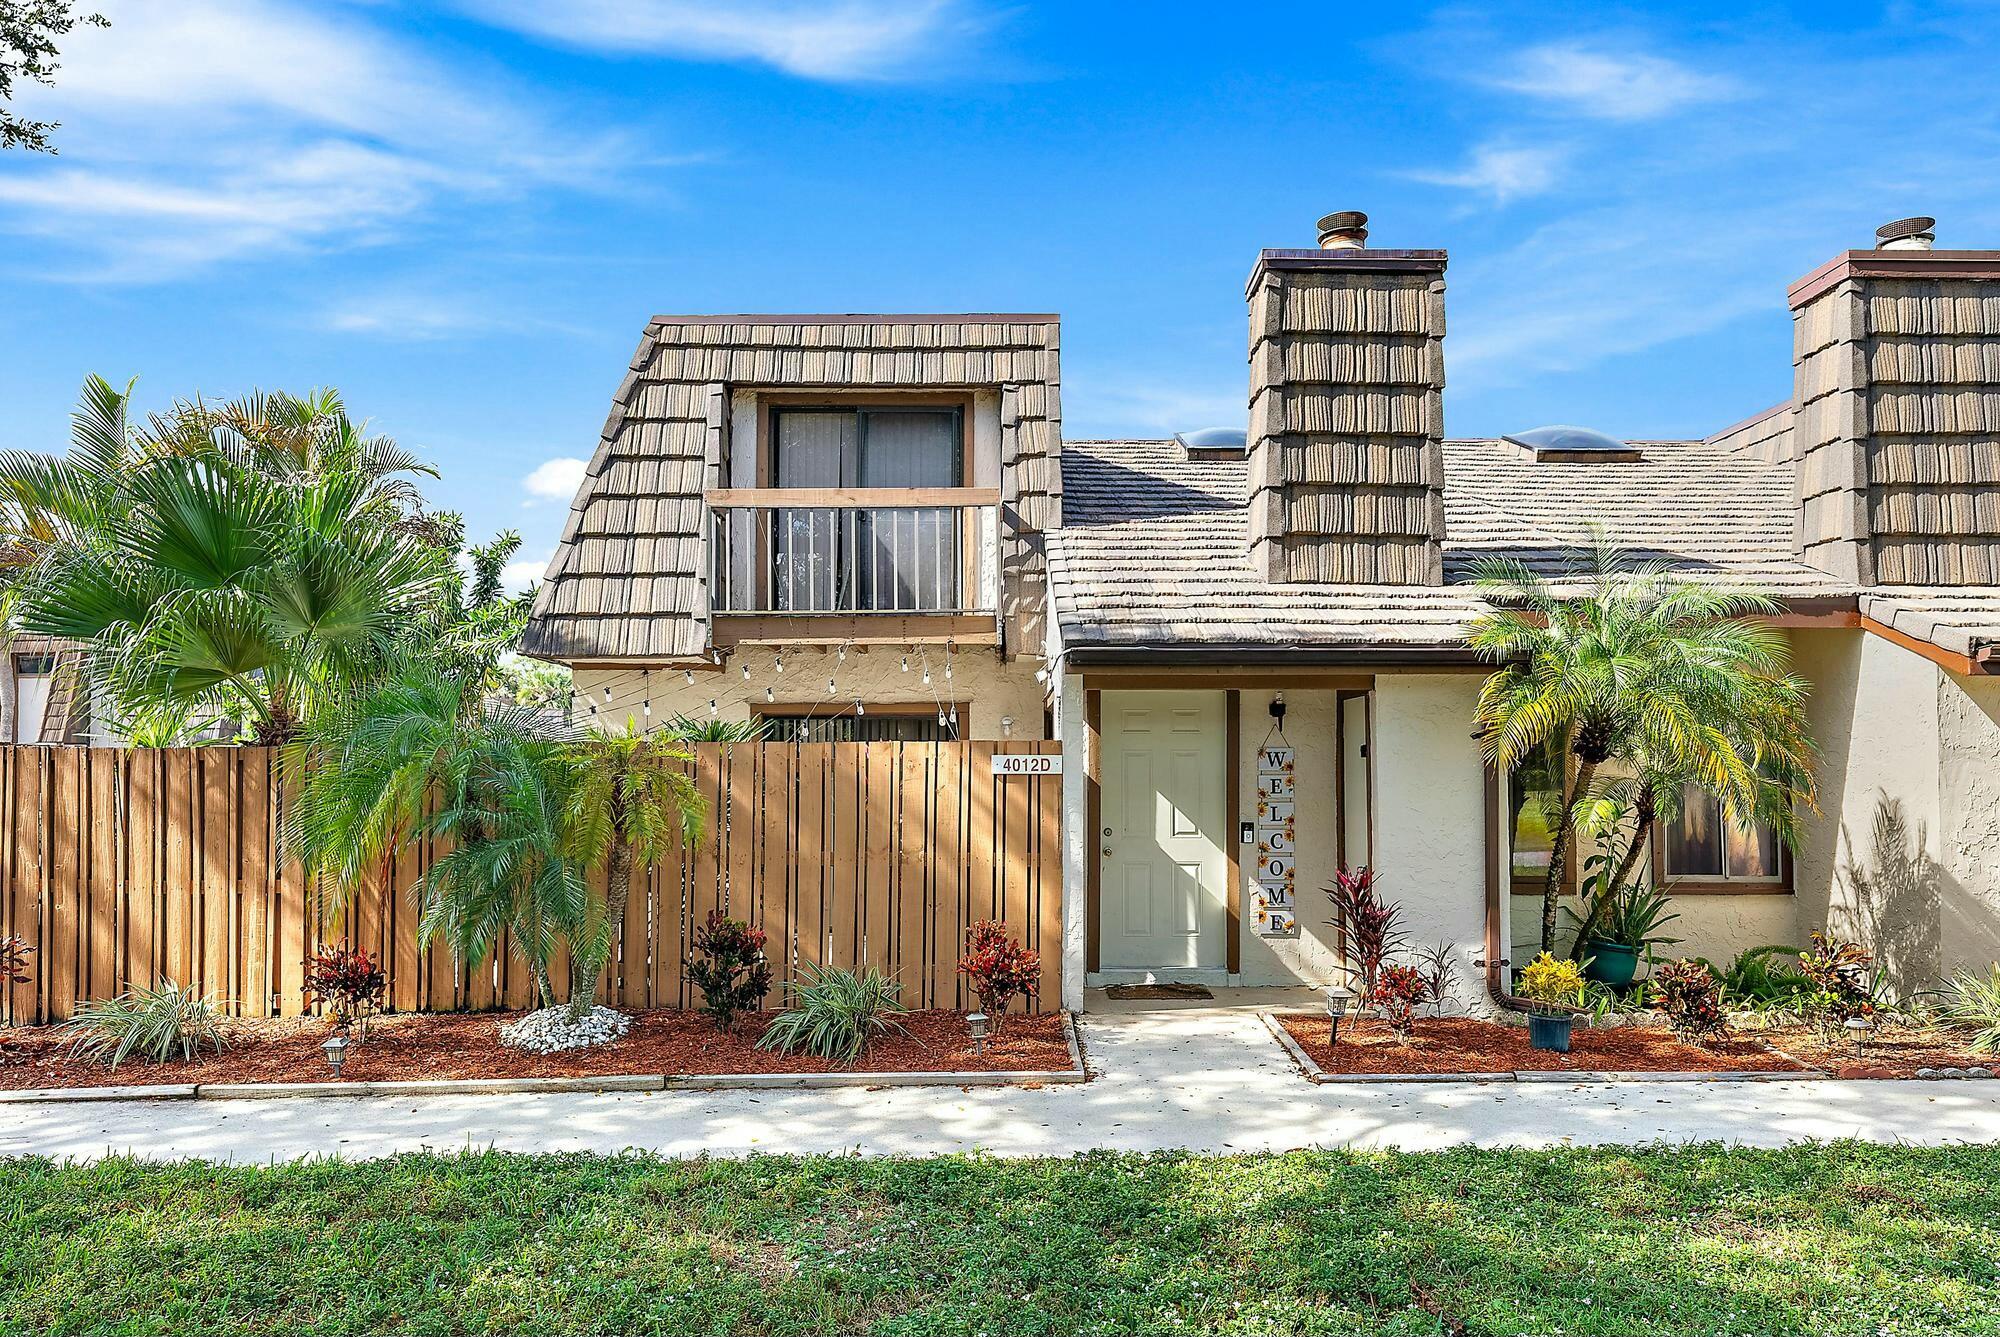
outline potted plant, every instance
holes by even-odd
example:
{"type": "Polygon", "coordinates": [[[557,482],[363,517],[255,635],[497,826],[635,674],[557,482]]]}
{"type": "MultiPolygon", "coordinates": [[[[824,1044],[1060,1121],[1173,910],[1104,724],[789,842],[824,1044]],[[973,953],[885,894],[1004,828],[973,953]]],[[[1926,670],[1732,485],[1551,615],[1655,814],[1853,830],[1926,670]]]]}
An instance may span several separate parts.
{"type": "Polygon", "coordinates": [[[1570,1048],[1571,1029],[1579,1012],[1584,992],[1584,979],[1575,961],[1557,959],[1545,951],[1520,971],[1516,986],[1516,998],[1526,1006],[1532,1048],[1566,1053],[1570,1048]]]}
{"type": "Polygon", "coordinates": [[[1636,978],[1640,959],[1652,960],[1655,947],[1676,944],[1679,940],[1661,935],[1657,929],[1678,918],[1663,891],[1644,885],[1632,885],[1610,895],[1599,909],[1581,946],[1583,976],[1614,989],[1625,989],[1636,978]]]}

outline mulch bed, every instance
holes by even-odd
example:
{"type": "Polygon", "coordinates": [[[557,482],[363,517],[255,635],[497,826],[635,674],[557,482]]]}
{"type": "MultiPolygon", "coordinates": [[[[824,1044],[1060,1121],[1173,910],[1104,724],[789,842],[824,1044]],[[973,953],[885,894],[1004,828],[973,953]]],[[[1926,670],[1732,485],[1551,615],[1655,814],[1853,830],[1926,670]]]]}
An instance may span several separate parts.
{"type": "Polygon", "coordinates": [[[1744,1032],[1818,1069],[1838,1077],[1913,1077],[1919,1069],[1983,1067],[2000,1073],[2000,1055],[1974,1053],[1963,1038],[1945,1030],[1886,1021],[1867,1037],[1858,1060],[1851,1037],[1828,1041],[1812,1026],[1794,1025],[1744,1032]]]}
{"type": "MultiPolygon", "coordinates": [[[[411,1014],[379,1017],[370,1023],[367,1042],[349,1049],[342,1081],[670,1074],[822,1073],[839,1070],[819,1060],[758,1050],[754,1043],[774,1014],[744,1016],[733,1034],[722,1034],[702,1012],[660,1010],[635,1013],[629,1035],[614,1044],[549,1056],[533,1056],[499,1043],[498,1027],[519,1013],[411,1014]]],[[[222,1054],[160,1064],[129,1060],[116,1070],[64,1056],[69,1040],[53,1026],[0,1030],[0,1089],[156,1084],[331,1081],[334,1077],[320,1048],[330,1024],[318,1018],[234,1022],[232,1047],[222,1054]]],[[[963,1013],[933,1009],[901,1017],[905,1032],[880,1039],[854,1071],[877,1073],[952,1071],[1053,1071],[1071,1066],[1060,1014],[1011,1015],[980,1057],[973,1052],[963,1013]]]]}
{"type": "Polygon", "coordinates": [[[1729,1039],[1705,1048],[1680,1042],[1664,1029],[1628,1026],[1599,1029],[1573,1027],[1571,1051],[1565,1053],[1532,1049],[1527,1028],[1468,1018],[1418,1019],[1410,1043],[1399,1042],[1384,1022],[1373,1019],[1342,1021],[1338,1046],[1329,1045],[1329,1021],[1325,1016],[1280,1014],[1277,1018],[1300,1047],[1328,1073],[1398,1075],[1467,1074],[1524,1071],[1797,1071],[1801,1066],[1751,1040],[1729,1039]]]}

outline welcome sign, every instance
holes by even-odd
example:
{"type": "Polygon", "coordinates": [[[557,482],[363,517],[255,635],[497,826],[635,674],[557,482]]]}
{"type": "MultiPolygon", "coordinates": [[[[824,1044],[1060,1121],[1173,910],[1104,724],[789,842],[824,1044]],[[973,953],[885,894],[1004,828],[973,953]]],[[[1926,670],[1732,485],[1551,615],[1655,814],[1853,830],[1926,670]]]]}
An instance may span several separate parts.
{"type": "Polygon", "coordinates": [[[1256,864],[1254,872],[1253,920],[1257,934],[1267,937],[1298,937],[1294,892],[1296,835],[1295,750],[1288,746],[1264,746],[1258,751],[1256,833],[1256,864]]]}

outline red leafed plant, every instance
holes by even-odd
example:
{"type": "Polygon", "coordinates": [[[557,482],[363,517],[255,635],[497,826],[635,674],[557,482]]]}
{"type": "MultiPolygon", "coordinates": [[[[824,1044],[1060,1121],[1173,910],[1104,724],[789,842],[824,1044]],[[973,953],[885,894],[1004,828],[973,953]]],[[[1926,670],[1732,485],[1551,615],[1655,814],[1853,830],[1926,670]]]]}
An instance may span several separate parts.
{"type": "Polygon", "coordinates": [[[1705,1044],[1724,1033],[1725,1023],[1721,1007],[1719,983],[1708,967],[1699,961],[1680,959],[1658,967],[1650,979],[1651,1002],[1664,1015],[1677,1038],[1705,1044]]]}
{"type": "Polygon", "coordinates": [[[0,936],[0,983],[23,984],[29,981],[27,957],[37,950],[19,935],[0,936]]]}
{"type": "Polygon", "coordinates": [[[368,1016],[380,1007],[386,992],[386,975],[368,951],[336,946],[323,946],[308,961],[304,986],[305,1000],[308,1006],[323,1004],[328,1007],[336,1027],[343,1030],[359,1020],[362,1039],[366,1039],[368,1016]]]}
{"type": "Polygon", "coordinates": [[[966,975],[996,1033],[1014,995],[1032,996],[1037,992],[1040,957],[1038,952],[1022,948],[1008,932],[1004,923],[981,920],[966,932],[965,953],[958,966],[959,972],[966,975]]]}
{"type": "Polygon", "coordinates": [[[1432,999],[1432,987],[1420,969],[1409,965],[1391,964],[1381,967],[1374,986],[1367,995],[1368,1001],[1382,1010],[1383,1017],[1399,1040],[1406,1042],[1410,1039],[1416,1009],[1432,999]]]}
{"type": "Polygon", "coordinates": [[[1385,960],[1400,947],[1403,937],[1400,908],[1383,901],[1375,891],[1376,871],[1365,866],[1352,870],[1342,867],[1335,875],[1335,881],[1324,889],[1336,912],[1332,924],[1343,933],[1342,951],[1360,986],[1361,997],[1372,998],[1385,960]]]}
{"type": "Polygon", "coordinates": [[[765,953],[766,933],[739,920],[724,917],[719,911],[710,911],[703,926],[693,936],[694,953],[687,961],[688,978],[702,990],[704,1005],[720,1030],[730,1032],[739,1014],[756,1010],[770,990],[773,975],[765,953]]]}

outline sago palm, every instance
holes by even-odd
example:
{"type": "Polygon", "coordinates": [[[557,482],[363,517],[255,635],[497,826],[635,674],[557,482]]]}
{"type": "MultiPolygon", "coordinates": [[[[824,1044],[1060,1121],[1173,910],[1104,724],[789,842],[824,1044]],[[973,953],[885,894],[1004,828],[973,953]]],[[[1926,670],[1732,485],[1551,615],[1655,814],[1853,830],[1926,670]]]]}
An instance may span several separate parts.
{"type": "Polygon", "coordinates": [[[1777,612],[1775,601],[1753,590],[1689,581],[1659,562],[1638,561],[1598,533],[1588,556],[1561,580],[1552,580],[1511,559],[1488,559],[1477,567],[1478,585],[1494,607],[1471,627],[1468,641],[1481,655],[1503,664],[1483,685],[1475,715],[1486,759],[1507,775],[1542,747],[1556,751],[1563,794],[1543,888],[1541,946],[1553,951],[1557,906],[1581,813],[1608,764],[1640,773],[1649,805],[1657,811],[1668,776],[1717,797],[1728,820],[1744,824],[1812,799],[1812,747],[1804,713],[1807,684],[1789,673],[1786,641],[1759,617],[1777,612]]]}
{"type": "Polygon", "coordinates": [[[684,767],[692,756],[670,742],[646,736],[630,723],[623,732],[589,736],[569,749],[572,778],[569,818],[574,859],[589,867],[604,866],[606,891],[599,916],[594,916],[574,961],[570,1007],[575,1016],[589,1010],[611,945],[629,902],[633,872],[663,858],[677,844],[699,838],[705,814],[705,802],[684,767]]]}

